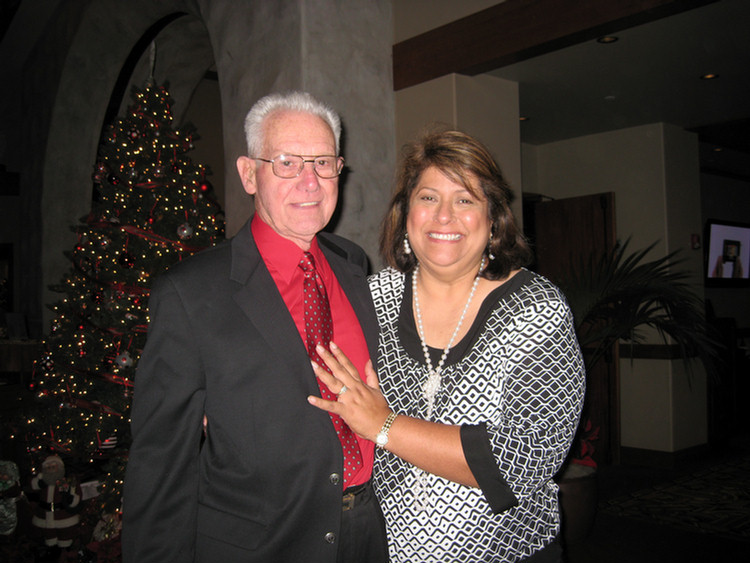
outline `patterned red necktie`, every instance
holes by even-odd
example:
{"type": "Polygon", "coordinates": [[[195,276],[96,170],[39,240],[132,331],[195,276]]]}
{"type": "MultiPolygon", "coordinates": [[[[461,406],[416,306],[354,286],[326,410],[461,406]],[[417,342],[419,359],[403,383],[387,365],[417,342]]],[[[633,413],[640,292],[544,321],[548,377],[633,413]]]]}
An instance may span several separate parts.
{"type": "MultiPolygon", "coordinates": [[[[299,264],[304,273],[303,291],[304,295],[304,315],[306,335],[306,344],[309,356],[319,365],[330,372],[330,370],[316,352],[315,347],[319,342],[328,347],[333,335],[333,326],[329,303],[325,287],[315,267],[313,256],[309,252],[305,252],[299,264]]],[[[329,413],[342,446],[344,457],[344,489],[347,486],[354,474],[362,466],[362,458],[356,436],[345,422],[337,414],[329,413]]],[[[320,379],[317,378],[322,398],[334,401],[338,399],[320,379]]]]}

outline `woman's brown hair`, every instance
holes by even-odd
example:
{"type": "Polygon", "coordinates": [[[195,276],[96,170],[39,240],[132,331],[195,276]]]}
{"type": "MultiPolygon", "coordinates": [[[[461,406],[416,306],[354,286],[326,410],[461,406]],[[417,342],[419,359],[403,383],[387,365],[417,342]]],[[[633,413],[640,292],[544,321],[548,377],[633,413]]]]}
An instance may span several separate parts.
{"type": "Polygon", "coordinates": [[[406,222],[411,196],[422,174],[427,168],[435,167],[453,181],[462,185],[473,195],[487,200],[492,237],[487,249],[488,263],[482,275],[489,279],[501,279],[507,276],[511,270],[528,265],[532,259],[532,252],[516,222],[510,206],[513,199],[513,193],[505,180],[499,167],[483,144],[474,138],[460,131],[445,129],[433,129],[412,142],[405,145],[397,173],[396,184],[389,208],[383,222],[380,238],[380,252],[386,264],[404,272],[409,272],[415,267],[417,261],[413,253],[406,254],[403,242],[406,233],[406,222]]]}

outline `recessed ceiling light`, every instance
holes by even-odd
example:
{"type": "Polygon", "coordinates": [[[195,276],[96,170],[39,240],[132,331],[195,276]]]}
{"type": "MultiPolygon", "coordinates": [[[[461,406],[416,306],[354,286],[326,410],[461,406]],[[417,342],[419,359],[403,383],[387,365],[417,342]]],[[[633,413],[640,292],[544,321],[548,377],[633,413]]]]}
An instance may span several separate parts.
{"type": "Polygon", "coordinates": [[[703,75],[700,77],[702,80],[709,80],[716,79],[720,76],[717,74],[712,73],[708,73],[703,75]]]}
{"type": "Polygon", "coordinates": [[[530,120],[529,119],[528,117],[524,116],[520,116],[519,119],[521,122],[526,121],[530,120]]]}
{"type": "Polygon", "coordinates": [[[599,38],[598,37],[597,42],[603,44],[608,44],[612,43],[617,42],[619,38],[615,36],[603,36],[599,38]]]}

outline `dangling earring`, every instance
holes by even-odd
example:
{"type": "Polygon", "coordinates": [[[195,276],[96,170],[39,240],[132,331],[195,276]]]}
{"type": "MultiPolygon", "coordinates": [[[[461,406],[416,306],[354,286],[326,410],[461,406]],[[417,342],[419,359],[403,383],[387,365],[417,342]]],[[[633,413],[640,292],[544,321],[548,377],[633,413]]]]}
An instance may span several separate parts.
{"type": "Polygon", "coordinates": [[[403,243],[404,249],[404,253],[408,255],[412,253],[412,252],[408,239],[408,234],[405,234],[404,237],[403,243]]]}
{"type": "Polygon", "coordinates": [[[496,257],[493,255],[491,250],[492,246],[493,238],[491,233],[490,235],[488,245],[488,251],[487,249],[489,261],[493,261],[496,257]]]}

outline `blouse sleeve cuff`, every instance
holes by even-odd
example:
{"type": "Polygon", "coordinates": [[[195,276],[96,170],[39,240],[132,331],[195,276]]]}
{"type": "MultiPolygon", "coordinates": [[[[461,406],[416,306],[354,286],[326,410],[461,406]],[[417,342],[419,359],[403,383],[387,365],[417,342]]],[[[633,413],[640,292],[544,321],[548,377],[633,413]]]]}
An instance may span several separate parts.
{"type": "Polygon", "coordinates": [[[490,442],[484,422],[476,425],[461,425],[460,434],[463,451],[469,467],[493,512],[500,513],[518,504],[518,500],[501,474],[498,468],[490,447],[490,442]]]}

